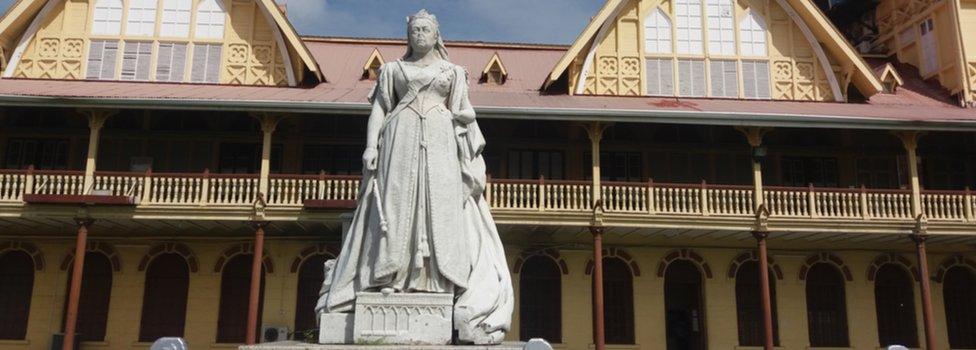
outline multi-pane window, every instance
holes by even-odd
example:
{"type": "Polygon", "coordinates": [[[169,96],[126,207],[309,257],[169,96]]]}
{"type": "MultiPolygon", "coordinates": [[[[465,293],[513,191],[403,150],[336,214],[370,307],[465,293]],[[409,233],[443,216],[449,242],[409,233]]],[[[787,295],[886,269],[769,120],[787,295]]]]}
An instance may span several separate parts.
{"type": "Polygon", "coordinates": [[[681,54],[703,54],[702,9],[701,0],[677,0],[675,9],[676,15],[677,41],[677,52],[681,54]]]}
{"type": "Polygon", "coordinates": [[[214,83],[220,82],[219,81],[222,44],[198,44],[194,46],[191,70],[191,82],[214,83]]]}
{"type": "Polygon", "coordinates": [[[119,42],[114,40],[92,40],[90,45],[89,54],[87,62],[87,69],[86,78],[94,80],[109,80],[114,79],[115,75],[119,46],[119,42]]]}
{"type": "Polygon", "coordinates": [[[315,174],[321,172],[338,175],[357,175],[361,173],[363,165],[361,158],[364,147],[360,145],[307,145],[303,147],[302,156],[302,172],[308,174],[315,174]]]}
{"type": "Polygon", "coordinates": [[[223,37],[225,20],[225,12],[220,0],[204,0],[199,3],[196,16],[196,24],[195,35],[197,38],[212,39],[218,39],[223,37]]]}
{"type": "Polygon", "coordinates": [[[536,179],[542,176],[548,179],[564,179],[564,157],[562,151],[522,150],[510,150],[508,156],[508,178],[517,179],[536,179]]]}
{"type": "Polygon", "coordinates": [[[740,22],[739,29],[740,52],[742,56],[750,56],[763,57],[767,56],[767,49],[766,30],[764,22],[755,11],[749,11],[740,22]]]}
{"type": "Polygon", "coordinates": [[[707,5],[708,49],[709,54],[714,55],[735,55],[735,39],[733,23],[733,5],[731,0],[708,0],[707,5]]]}
{"type": "Polygon", "coordinates": [[[738,97],[738,69],[736,60],[710,60],[710,67],[711,96],[716,97],[729,97],[731,98],[738,97]]]}
{"type": "Polygon", "coordinates": [[[221,0],[202,0],[198,3],[194,14],[194,0],[96,0],[92,16],[91,33],[97,37],[91,40],[86,68],[86,79],[99,80],[126,80],[179,82],[218,83],[220,79],[220,72],[223,44],[217,41],[224,36],[226,16],[221,0]],[[190,38],[190,33],[195,33],[194,38],[190,38]]]}
{"type": "Polygon", "coordinates": [[[35,169],[46,170],[60,170],[67,169],[68,165],[69,149],[69,141],[66,139],[36,139],[12,138],[7,141],[5,164],[6,169],[23,169],[33,165],[35,169]]]}
{"type": "Polygon", "coordinates": [[[750,9],[740,12],[731,0],[675,0],[673,8],[660,7],[653,9],[644,20],[644,45],[646,69],[646,90],[648,95],[659,96],[706,97],[770,99],[769,60],[764,58],[768,56],[766,26],[761,13],[750,9]]]}
{"type": "Polygon", "coordinates": [[[672,30],[671,21],[662,9],[658,8],[651,13],[645,20],[645,52],[654,54],[672,53],[672,30]]]}
{"type": "Polygon", "coordinates": [[[155,81],[166,81],[179,82],[183,81],[187,54],[187,44],[183,43],[160,43],[158,49],[155,81]]]}
{"type": "MultiPolygon", "coordinates": [[[[600,152],[600,159],[601,167],[600,171],[601,179],[607,181],[622,181],[637,182],[642,181],[642,154],[639,152],[600,152]]],[[[583,156],[584,160],[584,167],[588,179],[592,179],[592,153],[586,151],[583,156]]]]}
{"type": "Polygon", "coordinates": [[[815,157],[783,157],[781,162],[782,170],[782,184],[788,186],[795,186],[800,187],[807,186],[811,184],[818,187],[838,187],[839,183],[838,166],[836,158],[815,157]]]}
{"type": "Polygon", "coordinates": [[[124,50],[122,62],[122,67],[120,75],[120,80],[137,80],[144,81],[149,79],[150,73],[152,50],[153,43],[146,41],[124,41],[124,50]]]}
{"type": "Polygon", "coordinates": [[[898,188],[899,184],[897,171],[896,158],[892,156],[890,157],[864,157],[856,159],[857,184],[863,186],[870,188],[898,188]]]}
{"type": "Polygon", "coordinates": [[[157,8],[157,0],[129,0],[129,6],[126,24],[126,35],[150,36],[154,35],[157,8]]]}
{"type": "Polygon", "coordinates": [[[122,0],[98,0],[95,4],[93,16],[93,23],[91,31],[92,35],[118,35],[120,32],[123,7],[122,0]]]}
{"type": "Polygon", "coordinates": [[[163,0],[163,11],[161,32],[160,36],[165,37],[187,37],[189,34],[190,22],[191,4],[191,0],[163,0]]]}

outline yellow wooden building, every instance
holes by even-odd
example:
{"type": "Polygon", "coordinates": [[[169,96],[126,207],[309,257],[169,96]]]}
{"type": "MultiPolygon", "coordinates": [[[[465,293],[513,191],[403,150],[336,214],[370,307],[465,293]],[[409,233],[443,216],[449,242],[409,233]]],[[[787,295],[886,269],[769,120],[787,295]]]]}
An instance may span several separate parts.
{"type": "MultiPolygon", "coordinates": [[[[976,0],[608,0],[570,46],[447,41],[452,61],[467,68],[471,97],[489,145],[486,154],[490,178],[486,193],[506,248],[518,300],[510,340],[545,337],[558,349],[875,349],[894,344],[927,349],[976,349],[976,207],[976,74],[976,0]]],[[[145,349],[160,336],[183,336],[193,349],[223,349],[273,336],[314,340],[313,308],[322,279],[322,262],[336,256],[344,224],[357,196],[368,105],[365,100],[382,65],[403,55],[404,41],[299,35],[288,22],[286,9],[271,0],[18,0],[0,22],[0,349],[50,349],[76,341],[81,349],[145,349]],[[248,332],[248,301],[260,300],[254,332],[248,332]],[[251,294],[251,275],[264,276],[251,294]]]]}

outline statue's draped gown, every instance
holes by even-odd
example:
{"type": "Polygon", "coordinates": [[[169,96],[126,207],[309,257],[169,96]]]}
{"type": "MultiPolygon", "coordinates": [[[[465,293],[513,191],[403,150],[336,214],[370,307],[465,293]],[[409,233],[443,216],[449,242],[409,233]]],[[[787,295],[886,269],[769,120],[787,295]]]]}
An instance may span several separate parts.
{"type": "Polygon", "coordinates": [[[455,293],[455,325],[462,340],[490,339],[494,342],[500,341],[508,329],[514,300],[507,265],[500,240],[484,196],[485,168],[482,154],[484,140],[476,121],[466,124],[454,117],[467,102],[467,75],[463,68],[444,60],[439,60],[426,67],[400,60],[383,65],[370,101],[382,107],[386,116],[379,134],[377,168],[375,172],[366,171],[360,187],[359,202],[330,281],[326,281],[320,312],[351,312],[357,292],[392,288],[398,292],[455,293]],[[387,223],[386,233],[381,229],[379,206],[387,223]],[[380,199],[376,201],[373,191],[374,177],[380,199]]]}

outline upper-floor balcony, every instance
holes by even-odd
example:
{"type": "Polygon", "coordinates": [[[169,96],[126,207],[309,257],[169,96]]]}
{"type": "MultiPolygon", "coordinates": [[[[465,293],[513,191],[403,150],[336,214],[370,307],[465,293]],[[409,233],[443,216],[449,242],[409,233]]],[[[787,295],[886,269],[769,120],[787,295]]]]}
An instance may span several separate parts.
{"type": "MultiPolygon", "coordinates": [[[[271,174],[267,179],[267,196],[261,195],[262,180],[258,174],[95,172],[87,189],[83,171],[0,170],[0,215],[17,216],[41,213],[45,215],[76,215],[72,209],[80,205],[103,216],[152,219],[167,218],[187,220],[248,220],[259,211],[265,220],[278,221],[311,220],[338,220],[340,215],[351,211],[359,194],[360,176],[271,174]]],[[[757,197],[753,186],[716,185],[705,183],[600,182],[599,199],[594,201],[593,181],[546,180],[519,180],[490,178],[485,194],[499,224],[586,226],[598,218],[607,226],[627,227],[750,230],[757,221],[757,197]]],[[[768,213],[768,222],[778,230],[821,232],[906,232],[916,225],[911,191],[898,189],[798,187],[767,187],[762,188],[761,200],[768,213]]],[[[964,233],[976,227],[976,197],[968,191],[943,191],[923,190],[918,201],[929,226],[929,233],[964,233]]]]}

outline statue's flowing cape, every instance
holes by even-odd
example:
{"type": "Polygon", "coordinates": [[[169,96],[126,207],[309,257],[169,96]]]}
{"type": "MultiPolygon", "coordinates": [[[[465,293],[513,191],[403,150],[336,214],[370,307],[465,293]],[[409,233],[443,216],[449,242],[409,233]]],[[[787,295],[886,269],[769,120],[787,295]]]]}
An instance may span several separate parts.
{"type": "MultiPolygon", "coordinates": [[[[432,231],[435,261],[442,275],[457,286],[454,321],[461,340],[479,343],[499,343],[509,329],[514,301],[509,271],[499,236],[484,195],[486,184],[486,171],[483,155],[485,140],[476,120],[466,125],[453,117],[454,150],[444,150],[452,158],[446,161],[431,157],[432,166],[439,161],[449,168],[460,168],[460,174],[449,174],[442,180],[432,178],[432,182],[458,180],[462,195],[456,199],[438,197],[440,192],[456,193],[430,183],[430,204],[453,206],[444,210],[457,218],[447,218],[452,227],[437,230],[437,218],[433,218],[432,231]]],[[[382,194],[387,186],[396,186],[395,181],[411,181],[386,172],[392,167],[396,170],[398,161],[381,152],[378,162],[378,172],[365,171],[360,187],[359,200],[330,280],[324,284],[323,297],[318,308],[323,312],[352,312],[356,293],[369,287],[369,281],[386,279],[397,272],[397,266],[406,250],[406,244],[381,231],[376,198],[369,193],[373,177],[379,179],[383,207],[392,232],[397,229],[398,218],[395,213],[413,212],[396,206],[416,205],[408,200],[391,198],[382,194]]],[[[431,83],[430,79],[412,79],[399,99],[394,89],[394,74],[404,74],[401,62],[385,63],[369,101],[379,104],[387,112],[384,129],[395,123],[419,92],[431,83]]],[[[463,105],[468,105],[467,74],[461,67],[445,61],[440,63],[455,73],[447,106],[452,116],[458,115],[463,105]]],[[[403,136],[380,131],[381,137],[403,136]]],[[[381,146],[393,140],[379,140],[381,146]]]]}

